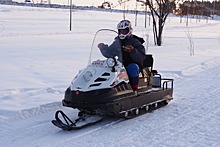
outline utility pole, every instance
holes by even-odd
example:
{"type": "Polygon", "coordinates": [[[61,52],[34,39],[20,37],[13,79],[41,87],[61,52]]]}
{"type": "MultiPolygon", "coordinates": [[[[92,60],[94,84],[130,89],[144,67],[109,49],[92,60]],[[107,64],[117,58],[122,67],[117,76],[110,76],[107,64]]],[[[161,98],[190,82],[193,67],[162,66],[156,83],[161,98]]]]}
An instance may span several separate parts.
{"type": "Polygon", "coordinates": [[[144,3],[145,9],[145,27],[146,29],[147,21],[147,0],[146,1],[145,5],[144,3]]]}
{"type": "Polygon", "coordinates": [[[215,11],[215,2],[217,1],[214,0],[213,3],[213,15],[212,13],[213,17],[214,19],[215,11]]]}
{"type": "Polygon", "coordinates": [[[70,32],[72,29],[72,0],[70,0],[70,32]]]}
{"type": "Polygon", "coordinates": [[[138,13],[137,4],[137,0],[136,1],[136,6],[135,10],[136,8],[135,15],[135,26],[137,26],[137,17],[138,13]]]}

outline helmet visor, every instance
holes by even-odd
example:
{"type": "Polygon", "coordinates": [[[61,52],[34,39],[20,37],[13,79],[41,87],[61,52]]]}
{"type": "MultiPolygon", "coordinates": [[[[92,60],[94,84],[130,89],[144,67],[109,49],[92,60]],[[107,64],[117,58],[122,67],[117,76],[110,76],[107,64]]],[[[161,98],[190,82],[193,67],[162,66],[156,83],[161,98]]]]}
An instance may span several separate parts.
{"type": "Polygon", "coordinates": [[[124,28],[126,29],[119,29],[118,32],[119,35],[118,35],[120,39],[124,39],[128,36],[130,32],[129,28],[124,28]]]}
{"type": "Polygon", "coordinates": [[[119,36],[121,34],[125,35],[129,33],[129,28],[124,28],[126,29],[120,29],[118,30],[119,36]]]}

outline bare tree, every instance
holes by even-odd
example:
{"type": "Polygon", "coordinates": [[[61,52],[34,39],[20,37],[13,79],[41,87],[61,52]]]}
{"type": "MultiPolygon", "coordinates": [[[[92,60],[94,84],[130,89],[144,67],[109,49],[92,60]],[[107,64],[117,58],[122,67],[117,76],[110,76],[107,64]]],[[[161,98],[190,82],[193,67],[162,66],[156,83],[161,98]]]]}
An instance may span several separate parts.
{"type": "Polygon", "coordinates": [[[165,23],[166,20],[168,15],[172,9],[171,2],[172,4],[173,0],[142,0],[138,0],[136,1],[141,2],[148,6],[150,10],[152,17],[153,25],[154,41],[155,45],[161,46],[162,44],[162,34],[165,23]]]}

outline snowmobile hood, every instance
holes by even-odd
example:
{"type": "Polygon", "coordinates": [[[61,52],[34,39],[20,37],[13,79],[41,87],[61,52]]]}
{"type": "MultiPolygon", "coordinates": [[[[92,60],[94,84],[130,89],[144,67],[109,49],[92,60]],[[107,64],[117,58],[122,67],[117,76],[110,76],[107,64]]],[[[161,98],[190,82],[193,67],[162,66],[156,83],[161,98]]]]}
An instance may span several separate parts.
{"type": "Polygon", "coordinates": [[[112,68],[107,65],[107,60],[98,60],[94,61],[83,70],[79,72],[77,76],[75,77],[71,83],[71,90],[80,91],[84,91],[84,92],[93,90],[102,89],[111,88],[118,84],[122,82],[124,82],[128,83],[128,77],[125,69],[121,63],[117,61],[117,65],[112,68]]]}

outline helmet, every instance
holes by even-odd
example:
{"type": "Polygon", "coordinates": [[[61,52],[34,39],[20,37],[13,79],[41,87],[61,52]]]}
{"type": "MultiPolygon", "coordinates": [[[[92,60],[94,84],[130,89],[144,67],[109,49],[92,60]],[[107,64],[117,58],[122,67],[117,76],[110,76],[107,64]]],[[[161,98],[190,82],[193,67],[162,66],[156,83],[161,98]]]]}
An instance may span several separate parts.
{"type": "Polygon", "coordinates": [[[129,20],[122,20],[122,22],[121,20],[117,26],[118,32],[119,35],[118,35],[120,39],[125,39],[126,37],[131,35],[132,34],[132,30],[131,23],[129,20]],[[121,33],[121,30],[125,30],[125,32],[123,33],[121,33]]]}

